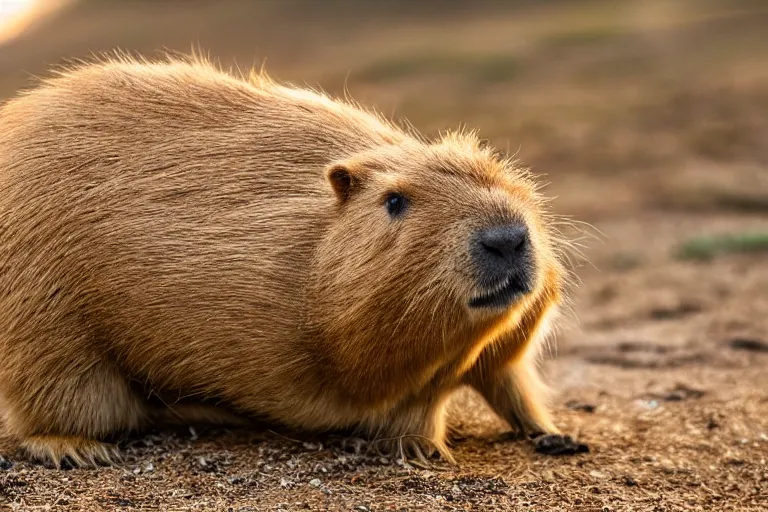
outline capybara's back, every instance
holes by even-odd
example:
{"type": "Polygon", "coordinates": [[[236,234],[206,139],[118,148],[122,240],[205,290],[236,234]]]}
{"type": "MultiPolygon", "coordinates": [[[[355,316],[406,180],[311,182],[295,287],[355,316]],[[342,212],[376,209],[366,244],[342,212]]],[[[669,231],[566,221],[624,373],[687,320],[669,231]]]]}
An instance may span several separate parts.
{"type": "Polygon", "coordinates": [[[194,59],[152,63],[120,58],[74,67],[9,102],[0,109],[0,386],[0,403],[7,428],[35,458],[84,464],[110,460],[116,452],[104,440],[168,420],[230,423],[260,417],[295,428],[315,430],[358,429],[375,438],[404,440],[415,456],[435,448],[450,458],[444,439],[443,404],[451,391],[466,383],[480,390],[497,412],[525,432],[557,433],[542,404],[533,358],[548,315],[559,303],[562,273],[547,220],[529,177],[468,135],[451,134],[433,142],[424,140],[350,104],[308,91],[279,85],[260,74],[241,80],[194,59]]]}

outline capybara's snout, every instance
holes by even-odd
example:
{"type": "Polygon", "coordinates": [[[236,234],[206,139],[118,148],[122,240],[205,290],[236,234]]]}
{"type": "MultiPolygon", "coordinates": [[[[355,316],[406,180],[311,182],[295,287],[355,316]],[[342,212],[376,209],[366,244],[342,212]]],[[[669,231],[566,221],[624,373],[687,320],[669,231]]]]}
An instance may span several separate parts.
{"type": "Polygon", "coordinates": [[[471,251],[478,287],[482,293],[470,301],[470,307],[505,307],[520,296],[532,290],[534,278],[532,247],[528,227],[522,222],[513,222],[479,229],[474,235],[471,241],[471,251]]]}

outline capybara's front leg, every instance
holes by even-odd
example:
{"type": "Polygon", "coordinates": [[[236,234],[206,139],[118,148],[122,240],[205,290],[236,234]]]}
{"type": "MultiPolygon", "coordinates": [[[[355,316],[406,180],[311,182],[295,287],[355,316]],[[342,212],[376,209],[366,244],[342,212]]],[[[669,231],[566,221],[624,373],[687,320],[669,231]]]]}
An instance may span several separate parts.
{"type": "Polygon", "coordinates": [[[480,392],[495,412],[504,419],[522,435],[533,436],[544,434],[556,434],[560,432],[553,422],[547,406],[547,393],[534,362],[526,360],[521,360],[509,364],[497,371],[495,375],[474,375],[471,381],[471,385],[480,392]]]}
{"type": "Polygon", "coordinates": [[[476,376],[471,383],[483,396],[496,413],[516,429],[521,436],[531,438],[537,452],[550,455],[562,455],[580,453],[589,451],[587,445],[574,441],[569,435],[562,435],[553,422],[547,403],[547,392],[534,361],[523,359],[506,365],[494,377],[480,378],[476,376]]]}

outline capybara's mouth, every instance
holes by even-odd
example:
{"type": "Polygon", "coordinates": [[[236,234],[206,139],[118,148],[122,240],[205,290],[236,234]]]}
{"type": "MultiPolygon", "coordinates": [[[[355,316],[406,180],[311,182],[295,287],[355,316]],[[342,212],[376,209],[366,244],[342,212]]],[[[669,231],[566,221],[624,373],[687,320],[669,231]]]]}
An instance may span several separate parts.
{"type": "Polygon", "coordinates": [[[492,288],[473,298],[469,302],[469,306],[476,309],[485,308],[503,308],[507,307],[524,294],[531,292],[530,284],[523,274],[517,273],[509,276],[492,288]]]}

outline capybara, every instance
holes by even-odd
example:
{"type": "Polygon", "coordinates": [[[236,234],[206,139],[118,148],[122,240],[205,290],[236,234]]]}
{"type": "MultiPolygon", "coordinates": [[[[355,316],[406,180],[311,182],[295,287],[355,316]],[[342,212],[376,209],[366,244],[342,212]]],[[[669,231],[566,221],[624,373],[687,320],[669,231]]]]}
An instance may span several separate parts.
{"type": "Polygon", "coordinates": [[[154,61],[115,56],[69,67],[5,104],[0,111],[0,400],[6,429],[31,458],[84,465],[112,462],[117,436],[169,421],[227,423],[257,419],[308,432],[344,431],[380,442],[414,461],[435,453],[451,460],[444,419],[446,399],[461,386],[475,387],[499,415],[548,453],[584,448],[558,432],[546,408],[544,387],[537,371],[537,354],[563,299],[567,273],[561,257],[562,244],[531,175],[469,133],[453,131],[432,141],[349,102],[274,82],[261,72],[240,78],[195,57],[154,61]]]}

